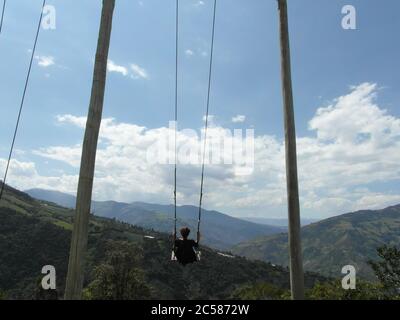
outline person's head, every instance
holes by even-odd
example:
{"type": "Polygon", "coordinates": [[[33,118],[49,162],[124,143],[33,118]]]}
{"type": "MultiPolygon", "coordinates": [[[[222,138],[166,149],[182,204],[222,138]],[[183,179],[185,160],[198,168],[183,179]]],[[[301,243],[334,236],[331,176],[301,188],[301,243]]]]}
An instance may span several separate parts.
{"type": "Polygon", "coordinates": [[[187,239],[190,233],[190,229],[188,227],[184,227],[180,229],[180,232],[183,238],[183,239],[187,239]]]}

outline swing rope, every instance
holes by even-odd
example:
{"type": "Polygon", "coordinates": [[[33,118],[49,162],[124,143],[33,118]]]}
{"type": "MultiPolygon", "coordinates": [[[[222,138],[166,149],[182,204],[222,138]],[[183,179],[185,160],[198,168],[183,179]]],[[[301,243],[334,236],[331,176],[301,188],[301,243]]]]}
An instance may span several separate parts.
{"type": "Polygon", "coordinates": [[[176,0],[176,41],[175,72],[175,118],[174,116],[175,122],[175,151],[174,149],[175,155],[174,181],[174,243],[173,245],[175,249],[175,242],[177,230],[177,137],[178,115],[178,73],[179,45],[179,0],[176,0]]]}
{"type": "MultiPolygon", "coordinates": [[[[212,78],[214,45],[215,33],[217,0],[214,0],[213,15],[210,58],[208,82],[207,97],[206,110],[204,134],[204,142],[202,159],[200,189],[199,210],[198,214],[197,235],[197,240],[199,241],[201,219],[202,211],[205,170],[205,160],[208,134],[210,101],[212,78]]],[[[175,250],[175,243],[177,228],[177,133],[178,111],[178,72],[179,50],[179,0],[176,0],[176,39],[175,84],[175,157],[174,180],[174,242],[173,246],[175,250]]]]}
{"type": "Polygon", "coordinates": [[[0,35],[3,28],[4,15],[6,6],[6,0],[3,0],[3,4],[1,16],[0,25],[0,35]]]}
{"type": "Polygon", "coordinates": [[[204,141],[202,162],[201,181],[200,186],[199,209],[198,214],[197,237],[198,243],[199,241],[200,228],[202,212],[204,182],[205,168],[205,162],[208,133],[209,119],[209,113],[210,99],[212,79],[213,60],[214,46],[215,33],[216,15],[216,8],[217,0],[214,0],[213,21],[212,27],[211,48],[209,68],[208,88],[207,97],[206,116],[205,120],[204,137],[204,141]]]}
{"type": "MultiPolygon", "coordinates": [[[[0,202],[2,199],[3,195],[10,164],[13,152],[17,134],[18,133],[19,125],[24,104],[27,90],[29,82],[31,72],[37,44],[40,32],[41,25],[43,16],[43,11],[46,4],[46,0],[43,0],[43,3],[39,21],[36,33],[34,44],[31,55],[30,62],[26,78],[23,92],[16,124],[8,158],[0,192],[0,202]]],[[[5,3],[3,6],[3,11],[4,9],[5,3]]]]}

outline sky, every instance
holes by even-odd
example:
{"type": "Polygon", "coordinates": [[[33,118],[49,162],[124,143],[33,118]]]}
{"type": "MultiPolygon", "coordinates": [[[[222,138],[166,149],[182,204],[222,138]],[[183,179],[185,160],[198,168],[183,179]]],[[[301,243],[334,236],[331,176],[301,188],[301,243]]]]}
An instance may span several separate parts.
{"type": "MultiPolygon", "coordinates": [[[[297,134],[300,199],[302,216],[308,218],[324,218],[360,209],[376,209],[400,203],[400,113],[399,66],[400,42],[396,41],[400,23],[396,14],[400,8],[399,1],[359,0],[288,0],[294,102],[297,134]],[[349,4],[356,8],[357,30],[342,29],[342,7],[349,4]]],[[[277,5],[275,0],[218,0],[210,106],[210,129],[231,141],[234,129],[254,130],[254,167],[250,175],[238,174],[235,164],[206,164],[204,207],[237,216],[283,218],[287,215],[284,152],[284,144],[277,5]]],[[[97,156],[93,196],[95,200],[142,201],[167,204],[173,202],[173,164],[149,162],[148,151],[170,134],[169,123],[174,119],[175,61],[175,0],[116,0],[103,117],[97,156]]],[[[8,179],[9,184],[20,189],[43,188],[76,194],[81,148],[89,101],[102,1],[85,0],[77,1],[48,0],[56,10],[56,28],[41,31],[8,179]]],[[[178,146],[200,147],[201,138],[206,106],[213,0],[181,0],[179,47],[179,97],[178,146]]],[[[38,0],[15,0],[7,2],[3,29],[0,38],[0,174],[4,173],[42,2],[38,0]]],[[[178,163],[178,204],[198,204],[200,184],[200,164],[178,163]]]]}

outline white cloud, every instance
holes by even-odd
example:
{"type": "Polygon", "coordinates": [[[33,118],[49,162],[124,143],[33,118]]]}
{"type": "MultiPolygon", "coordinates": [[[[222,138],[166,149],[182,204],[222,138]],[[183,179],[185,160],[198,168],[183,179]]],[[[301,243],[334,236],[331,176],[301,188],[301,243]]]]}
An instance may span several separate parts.
{"type": "Polygon", "coordinates": [[[232,122],[235,123],[240,123],[245,122],[246,118],[246,116],[244,115],[237,115],[234,117],[232,117],[232,122]]]}
{"type": "Polygon", "coordinates": [[[118,73],[125,77],[128,76],[133,79],[148,79],[149,77],[148,72],[143,68],[136,64],[132,63],[127,67],[116,63],[112,60],[108,60],[107,70],[110,72],[118,73]]]}
{"type": "Polygon", "coordinates": [[[64,123],[73,124],[81,128],[85,128],[86,122],[86,118],[84,117],[79,117],[71,115],[58,115],[57,114],[56,119],[59,123],[64,123]]]}
{"type": "Polygon", "coordinates": [[[55,58],[52,56],[42,56],[39,55],[35,56],[35,58],[38,62],[38,66],[46,68],[49,67],[53,65],[55,65],[55,58]]]}
{"type": "MultiPolygon", "coordinates": [[[[24,190],[34,188],[40,188],[53,190],[57,190],[68,193],[76,194],[76,188],[78,179],[78,175],[67,175],[62,173],[56,176],[43,176],[38,173],[35,163],[31,162],[25,162],[12,159],[10,166],[10,171],[8,177],[7,183],[21,190],[24,190]]],[[[0,158],[0,169],[3,173],[6,165],[6,160],[0,158]]]]}
{"type": "Polygon", "coordinates": [[[189,56],[193,56],[194,54],[194,53],[191,49],[187,49],[186,51],[185,49],[185,55],[189,56]]]}
{"type": "Polygon", "coordinates": [[[68,147],[57,146],[39,149],[40,150],[33,150],[33,154],[44,157],[49,159],[56,160],[68,163],[71,167],[79,168],[82,147],[79,145],[77,145],[72,147],[68,146],[68,147]]]}
{"type": "MultiPolygon", "coordinates": [[[[400,195],[397,190],[385,191],[370,190],[371,185],[400,181],[400,119],[390,115],[376,103],[378,90],[377,85],[365,83],[351,89],[349,93],[334,100],[330,105],[319,108],[309,123],[310,135],[298,138],[298,166],[302,212],[308,216],[321,217],[361,209],[374,209],[400,202],[400,195]]],[[[130,201],[137,200],[170,203],[172,199],[173,168],[169,165],[149,163],[146,158],[146,152],[149,147],[168,136],[170,128],[164,127],[151,129],[128,123],[120,123],[113,119],[103,119],[100,134],[101,143],[97,154],[96,173],[94,194],[97,199],[112,199],[120,201],[130,201]]],[[[237,214],[268,216],[286,216],[285,153],[284,141],[273,136],[255,136],[255,165],[254,174],[250,176],[236,176],[231,165],[207,165],[206,171],[204,204],[210,208],[237,214]]],[[[76,175],[44,176],[38,174],[33,163],[13,162],[10,173],[10,182],[20,188],[38,186],[71,192],[75,191],[80,158],[81,145],[53,146],[33,151],[36,155],[67,164],[76,171],[76,175]]],[[[200,167],[195,165],[179,165],[178,196],[180,203],[195,204],[198,199],[200,167]]],[[[178,131],[178,145],[200,146],[200,134],[193,136],[184,131],[178,131]]],[[[70,124],[83,130],[87,118],[70,115],[57,116],[58,123],[70,124]]],[[[210,130],[220,131],[225,135],[226,129],[213,124],[210,130]]]]}
{"type": "MultiPolygon", "coordinates": [[[[214,115],[210,115],[209,113],[208,118],[208,120],[209,124],[213,124],[214,120],[215,122],[215,117],[214,115]]],[[[204,115],[203,117],[203,121],[204,123],[207,119],[206,115],[204,115]]]]}
{"type": "Polygon", "coordinates": [[[130,66],[133,73],[132,76],[135,79],[141,78],[144,79],[148,79],[149,77],[147,71],[143,68],[136,64],[131,64],[130,66]]]}
{"type": "Polygon", "coordinates": [[[128,69],[126,67],[119,65],[115,64],[112,60],[108,60],[107,69],[110,72],[114,72],[122,74],[123,76],[127,76],[128,74],[128,69]]]}

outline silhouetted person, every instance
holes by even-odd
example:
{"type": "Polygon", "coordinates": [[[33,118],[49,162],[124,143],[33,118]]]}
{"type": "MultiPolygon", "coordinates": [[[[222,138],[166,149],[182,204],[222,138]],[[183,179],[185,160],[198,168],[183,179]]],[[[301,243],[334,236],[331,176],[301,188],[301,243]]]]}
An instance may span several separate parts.
{"type": "Polygon", "coordinates": [[[175,241],[175,255],[179,263],[185,265],[196,262],[197,258],[195,250],[200,245],[198,245],[200,238],[200,233],[197,234],[197,241],[189,240],[188,237],[190,233],[190,229],[187,227],[183,227],[180,231],[182,238],[180,239],[176,239],[176,234],[174,235],[175,241]]]}

